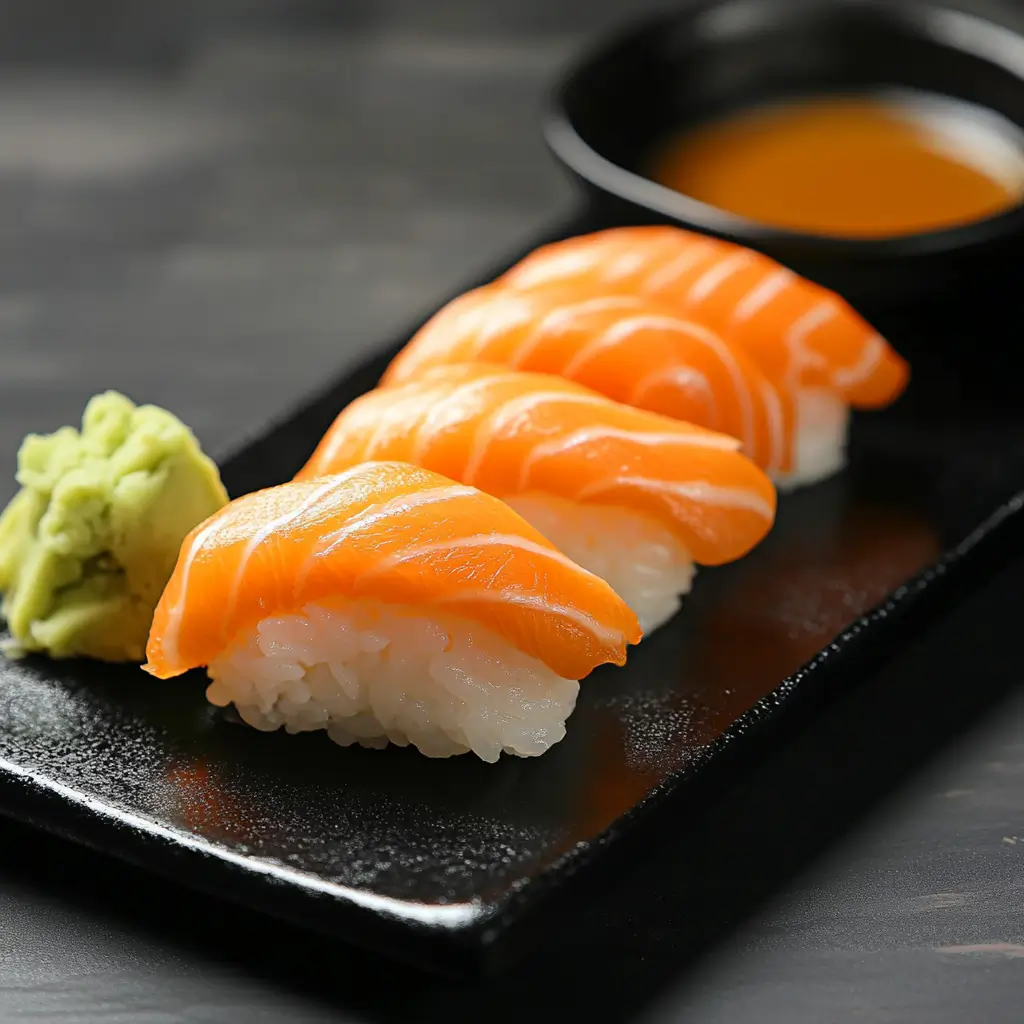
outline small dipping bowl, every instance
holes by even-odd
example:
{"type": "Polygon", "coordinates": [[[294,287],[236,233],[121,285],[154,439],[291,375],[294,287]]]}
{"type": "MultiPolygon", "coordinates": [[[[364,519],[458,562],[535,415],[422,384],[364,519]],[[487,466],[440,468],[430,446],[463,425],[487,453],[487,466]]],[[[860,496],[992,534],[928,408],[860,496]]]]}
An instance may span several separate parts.
{"type": "Polygon", "coordinates": [[[972,106],[1024,136],[1024,37],[1012,27],[1009,11],[1002,20],[980,17],[949,6],[884,0],[700,0],[677,12],[662,14],[621,33],[586,56],[556,88],[544,130],[552,152],[587,189],[598,225],[672,223],[760,250],[801,274],[841,293],[915,361],[915,369],[947,376],[950,387],[962,382],[961,363],[947,358],[957,336],[968,353],[1024,327],[1017,296],[1024,288],[1024,205],[1016,204],[993,216],[943,230],[879,238],[848,238],[796,232],[762,224],[708,205],[647,178],[657,148],[689,129],[775,102],[834,96],[869,96],[890,93],[925,94],[972,106]]]}

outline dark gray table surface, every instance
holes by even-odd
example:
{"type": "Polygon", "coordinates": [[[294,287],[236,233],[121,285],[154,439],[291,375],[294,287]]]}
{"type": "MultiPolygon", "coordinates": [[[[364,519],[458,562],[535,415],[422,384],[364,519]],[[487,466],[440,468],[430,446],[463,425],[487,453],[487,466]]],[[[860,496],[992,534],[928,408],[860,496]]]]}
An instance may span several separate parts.
{"type": "MultiPolygon", "coordinates": [[[[544,153],[535,122],[544,85],[585,34],[642,5],[622,0],[472,2],[226,2],[153,5],[108,0],[88,5],[0,3],[0,450],[4,455],[0,500],[10,496],[14,449],[22,433],[73,421],[90,393],[110,386],[175,409],[215,452],[390,336],[487,263],[518,247],[572,204],[572,192],[544,153]]],[[[569,1019],[718,1022],[1016,1022],[1024,1018],[1024,714],[1017,640],[1024,567],[1014,566],[857,694],[834,708],[696,821],[675,823],[659,845],[624,869],[613,885],[512,974],[490,982],[456,984],[415,976],[344,947],[205,900],[89,853],[0,820],[0,1021],[399,1021],[569,1019]],[[938,674],[964,682],[929,702],[930,681],[938,674]]]]}

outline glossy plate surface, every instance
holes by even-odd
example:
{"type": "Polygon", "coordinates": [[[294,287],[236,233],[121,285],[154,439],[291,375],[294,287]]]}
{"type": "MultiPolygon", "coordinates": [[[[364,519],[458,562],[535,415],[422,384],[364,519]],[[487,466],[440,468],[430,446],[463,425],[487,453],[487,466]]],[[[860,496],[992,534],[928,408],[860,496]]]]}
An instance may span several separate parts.
{"type": "MultiPolygon", "coordinates": [[[[471,757],[433,762],[409,750],[340,749],[321,735],[262,734],[231,722],[205,701],[202,675],[159,683],[135,668],[44,661],[0,662],[0,810],[192,885],[429,966],[454,970],[498,967],[529,941],[565,893],[586,894],[612,850],[626,852],[668,806],[685,809],[687,800],[712,799],[728,771],[754,768],[763,742],[777,742],[818,703],[846,689],[1021,548],[1024,527],[1014,491],[1024,483],[1024,425],[1011,418],[922,420],[912,400],[892,411],[855,421],[849,470],[835,480],[782,499],[777,528],[755,555],[732,567],[702,571],[684,612],[633,653],[627,668],[600,670],[584,683],[566,740],[540,759],[484,764],[471,757]]],[[[337,411],[374,384],[397,344],[255,439],[223,465],[233,495],[279,481],[297,471],[337,411]]]]}

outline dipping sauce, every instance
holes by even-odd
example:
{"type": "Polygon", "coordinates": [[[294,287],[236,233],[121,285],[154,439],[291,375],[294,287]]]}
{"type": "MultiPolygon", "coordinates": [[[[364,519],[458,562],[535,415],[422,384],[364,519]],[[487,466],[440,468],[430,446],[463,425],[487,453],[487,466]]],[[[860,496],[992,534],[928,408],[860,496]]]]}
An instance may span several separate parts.
{"type": "Polygon", "coordinates": [[[770,226],[813,234],[854,238],[881,238],[920,233],[961,225],[992,216],[1018,203],[1024,196],[1024,133],[998,114],[963,102],[915,92],[851,97],[820,97],[758,108],[691,130],[675,139],[657,153],[650,169],[654,180],[705,203],[770,226]]]}

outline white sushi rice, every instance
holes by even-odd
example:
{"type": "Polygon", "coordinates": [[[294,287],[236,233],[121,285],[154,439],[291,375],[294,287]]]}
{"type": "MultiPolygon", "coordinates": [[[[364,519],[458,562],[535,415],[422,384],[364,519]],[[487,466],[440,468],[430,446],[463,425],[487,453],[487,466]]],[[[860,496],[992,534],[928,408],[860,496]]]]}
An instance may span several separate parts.
{"type": "Polygon", "coordinates": [[[798,393],[796,401],[796,423],[794,468],[786,474],[773,474],[773,479],[780,490],[791,490],[819,482],[841,471],[845,465],[851,408],[834,393],[816,389],[804,389],[798,393]]]}
{"type": "Polygon", "coordinates": [[[400,746],[412,744],[429,757],[445,757],[472,751],[485,761],[496,762],[503,751],[525,757],[540,755],[565,736],[565,722],[575,707],[579,684],[554,674],[544,663],[519,651],[495,633],[461,618],[372,601],[339,601],[326,605],[309,605],[299,613],[262,619],[254,634],[239,636],[209,667],[208,700],[221,707],[233,703],[244,721],[258,730],[271,731],[284,727],[290,734],[323,729],[336,744],[383,748],[390,742],[400,746]]]}
{"type": "Polygon", "coordinates": [[[690,591],[695,570],[692,559],[677,537],[652,516],[619,507],[582,504],[540,493],[528,493],[503,499],[573,561],[606,581],[635,613],[645,634],[657,629],[679,610],[682,596],[690,591]]]}

